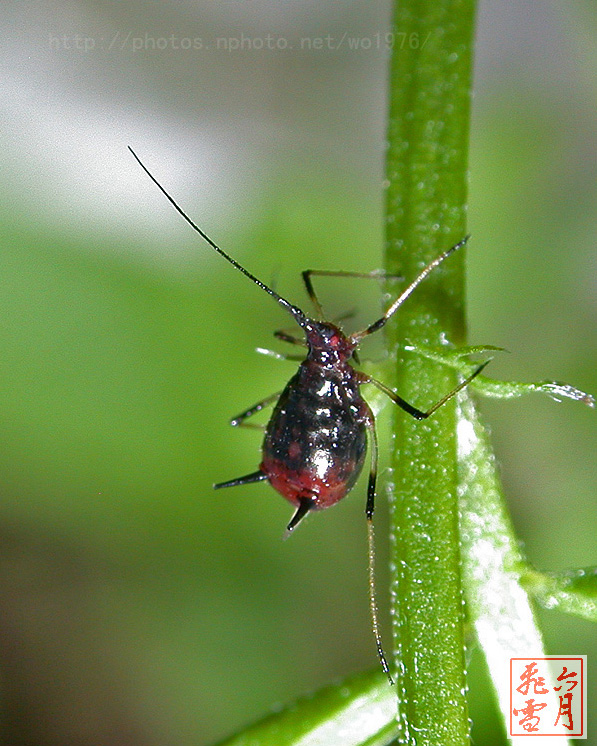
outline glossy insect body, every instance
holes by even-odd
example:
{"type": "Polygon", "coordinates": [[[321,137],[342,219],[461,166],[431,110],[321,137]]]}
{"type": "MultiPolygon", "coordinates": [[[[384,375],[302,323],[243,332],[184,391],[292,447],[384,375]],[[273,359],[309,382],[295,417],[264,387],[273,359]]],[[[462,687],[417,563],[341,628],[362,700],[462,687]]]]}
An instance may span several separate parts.
{"type": "MultiPolygon", "coordinates": [[[[373,414],[359,391],[363,384],[374,384],[408,414],[417,419],[426,419],[478,375],[487,363],[480,365],[476,371],[427,410],[421,410],[407,402],[379,381],[353,368],[350,364],[362,339],[382,328],[414,290],[433,270],[466,242],[466,238],[443,253],[425,267],[392,304],[383,316],[363,330],[346,336],[335,324],[312,319],[253,275],[212,241],[184,212],[130,149],[139,164],[181,215],[215,251],[263,290],[291,314],[304,333],[304,342],[283,332],[276,332],[277,337],[293,344],[307,344],[307,356],[281,394],[269,396],[232,420],[231,425],[243,425],[245,420],[277,400],[266,430],[259,469],[251,474],[214,485],[217,489],[266,480],[297,508],[286,530],[290,533],[309,511],[327,508],[341,500],[355,484],[364,466],[368,434],[371,450],[371,462],[367,491],[366,514],[368,521],[370,610],[378,653],[382,666],[392,684],[378,629],[374,581],[374,550],[372,522],[376,487],[377,457],[377,441],[373,414]]],[[[345,276],[353,273],[303,271],[304,285],[318,313],[323,314],[311,281],[312,274],[345,276]]],[[[379,277],[380,273],[372,273],[369,277],[379,277]]]]}
{"type": "MultiPolygon", "coordinates": [[[[336,325],[303,317],[302,322],[308,350],[306,357],[281,394],[264,400],[232,420],[230,424],[239,425],[275,398],[277,402],[267,427],[262,449],[263,458],[258,471],[243,477],[215,485],[217,489],[266,480],[297,509],[287,528],[290,533],[308,511],[330,507],[344,497],[355,484],[362,470],[367,450],[367,428],[375,438],[374,416],[360,392],[360,385],[373,380],[353,368],[349,362],[357,347],[357,340],[346,336],[336,325]]],[[[372,460],[371,490],[374,490],[375,459],[372,460]]],[[[284,333],[278,333],[284,340],[297,342],[284,333]]]]}
{"type": "Polygon", "coordinates": [[[367,427],[373,426],[373,416],[369,407],[360,394],[359,373],[347,362],[354,346],[336,326],[313,322],[313,329],[306,332],[309,349],[307,357],[280,396],[267,427],[263,447],[263,458],[260,468],[275,489],[304,513],[308,510],[330,507],[345,496],[355,484],[364,464],[367,442],[367,427]]]}

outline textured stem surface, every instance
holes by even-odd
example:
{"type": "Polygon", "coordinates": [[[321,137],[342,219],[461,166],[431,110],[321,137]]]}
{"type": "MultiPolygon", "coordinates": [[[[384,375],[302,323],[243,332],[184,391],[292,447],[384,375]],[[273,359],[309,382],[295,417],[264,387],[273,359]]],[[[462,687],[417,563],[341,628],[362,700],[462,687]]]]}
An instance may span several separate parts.
{"type": "MultiPolygon", "coordinates": [[[[458,524],[457,489],[458,484],[455,403],[450,401],[427,421],[417,422],[398,409],[394,414],[392,522],[393,548],[392,596],[401,735],[405,744],[468,744],[469,726],[465,692],[464,636],[458,524]]],[[[411,279],[436,256],[466,235],[467,164],[474,9],[474,0],[396,0],[394,14],[394,47],[391,67],[387,210],[387,269],[411,279]]],[[[464,300],[464,248],[432,273],[400,310],[388,333],[396,371],[395,388],[407,401],[425,410],[457,384],[453,370],[404,350],[405,343],[434,347],[449,342],[458,345],[465,341],[464,300]]]]}

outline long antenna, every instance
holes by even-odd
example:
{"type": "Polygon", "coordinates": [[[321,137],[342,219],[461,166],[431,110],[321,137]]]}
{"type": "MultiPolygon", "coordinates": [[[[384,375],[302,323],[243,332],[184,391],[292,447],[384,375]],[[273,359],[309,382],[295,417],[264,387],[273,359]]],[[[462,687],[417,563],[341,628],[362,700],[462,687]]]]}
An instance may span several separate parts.
{"type": "Polygon", "coordinates": [[[127,146],[130,152],[144,171],[165,196],[177,211],[192,228],[218,253],[222,256],[240,272],[251,280],[272,297],[282,306],[290,312],[298,323],[303,326],[308,322],[302,310],[285,299],[247,270],[216,244],[184,211],[174,199],[158,181],[144,164],[131,147],[127,146]]]}
{"type": "Polygon", "coordinates": [[[467,236],[456,244],[437,257],[423,269],[416,278],[402,293],[392,304],[383,316],[364,330],[351,335],[352,340],[357,341],[368,335],[377,331],[382,328],[404,302],[418,286],[433,270],[453,253],[462,247],[466,244],[470,236],[467,236]]]}

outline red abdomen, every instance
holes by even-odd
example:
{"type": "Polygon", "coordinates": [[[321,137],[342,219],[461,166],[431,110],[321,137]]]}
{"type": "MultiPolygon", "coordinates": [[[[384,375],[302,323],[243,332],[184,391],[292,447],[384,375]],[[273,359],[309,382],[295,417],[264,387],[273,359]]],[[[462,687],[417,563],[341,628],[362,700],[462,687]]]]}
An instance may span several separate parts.
{"type": "Polygon", "coordinates": [[[348,365],[336,375],[330,375],[330,371],[310,361],[305,361],[282,393],[268,424],[263,445],[263,458],[260,468],[275,489],[293,504],[298,505],[301,499],[312,500],[312,509],[321,509],[333,505],[345,496],[354,485],[362,469],[366,452],[366,426],[370,412],[350,374],[355,372],[348,365]]]}

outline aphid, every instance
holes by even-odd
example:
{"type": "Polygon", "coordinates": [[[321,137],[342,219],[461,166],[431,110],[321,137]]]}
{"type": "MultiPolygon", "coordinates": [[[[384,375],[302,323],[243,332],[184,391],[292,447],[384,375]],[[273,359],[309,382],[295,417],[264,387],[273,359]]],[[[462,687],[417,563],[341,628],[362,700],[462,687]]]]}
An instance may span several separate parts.
{"type": "MultiPolygon", "coordinates": [[[[215,489],[266,481],[297,508],[287,527],[287,534],[293,531],[308,512],[330,507],[346,496],[358,479],[365,460],[368,433],[371,450],[371,461],[367,491],[366,514],[368,528],[369,588],[370,611],[378,655],[383,669],[392,683],[379,632],[374,576],[374,551],[373,520],[376,485],[378,447],[373,413],[359,391],[362,384],[374,384],[409,415],[419,420],[426,419],[475,378],[489,361],[484,362],[474,372],[427,410],[419,410],[376,379],[352,367],[351,361],[361,340],[381,329],[424,279],[447,258],[466,243],[467,237],[440,255],[424,268],[382,316],[363,330],[347,335],[335,324],[311,318],[248,271],[218,246],[192,221],[143,164],[133,150],[129,149],[139,164],[184,219],[212,248],[289,312],[303,331],[304,341],[284,332],[276,332],[276,337],[293,344],[307,344],[306,356],[282,392],[269,396],[243,412],[231,421],[232,426],[242,426],[247,419],[277,400],[266,430],[262,448],[262,460],[258,470],[247,475],[214,485],[215,489]]],[[[311,275],[349,275],[353,273],[306,270],[302,275],[306,290],[318,314],[322,316],[322,310],[311,281],[311,275]]]]}

